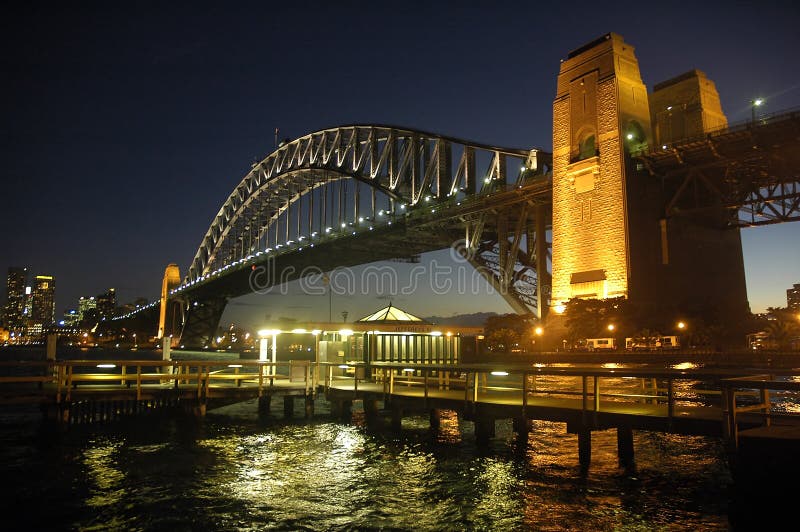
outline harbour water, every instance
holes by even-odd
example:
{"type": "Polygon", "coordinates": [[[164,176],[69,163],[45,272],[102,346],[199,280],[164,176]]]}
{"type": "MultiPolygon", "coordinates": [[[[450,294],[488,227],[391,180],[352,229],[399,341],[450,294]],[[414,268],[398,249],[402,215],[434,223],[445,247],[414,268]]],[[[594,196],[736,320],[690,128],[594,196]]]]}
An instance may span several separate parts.
{"type": "MultiPolygon", "coordinates": [[[[402,431],[394,433],[388,424],[368,424],[357,401],[351,422],[343,422],[330,414],[330,405],[318,397],[314,416],[305,420],[299,401],[293,419],[284,419],[282,401],[273,401],[269,417],[259,417],[255,400],[211,410],[202,418],[176,413],[156,413],[94,425],[75,425],[59,429],[44,423],[37,407],[0,407],[0,473],[6,530],[576,530],[730,530],[730,515],[736,510],[735,491],[723,444],[719,439],[634,431],[636,470],[619,469],[615,430],[592,433],[592,464],[587,475],[579,473],[577,436],[568,434],[563,424],[535,421],[527,442],[518,442],[510,421],[497,423],[496,435],[487,446],[477,445],[472,424],[446,414],[437,431],[430,428],[428,417],[404,417],[402,431]]],[[[620,381],[620,386],[633,386],[634,380],[620,381]]]]}

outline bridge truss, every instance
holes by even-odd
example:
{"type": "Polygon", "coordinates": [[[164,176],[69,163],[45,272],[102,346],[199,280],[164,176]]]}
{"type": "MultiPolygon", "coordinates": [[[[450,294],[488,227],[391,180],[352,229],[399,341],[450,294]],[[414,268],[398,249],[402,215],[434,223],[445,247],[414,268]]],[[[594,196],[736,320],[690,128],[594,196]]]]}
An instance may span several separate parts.
{"type": "Polygon", "coordinates": [[[687,216],[718,221],[728,227],[749,227],[800,220],[800,152],[797,148],[800,137],[800,110],[772,116],[763,117],[756,121],[713,132],[699,138],[684,140],[673,146],[666,146],[638,156],[638,160],[652,175],[662,177],[668,195],[665,216],[687,216]]]}
{"type": "Polygon", "coordinates": [[[381,260],[413,260],[419,253],[452,247],[519,313],[544,314],[549,287],[547,230],[551,220],[550,154],[534,150],[519,150],[479,144],[420,131],[387,126],[353,125],[318,131],[285,143],[251,169],[223,204],[203,238],[183,283],[171,293],[184,302],[186,317],[183,336],[196,345],[207,342],[214,333],[228,299],[253,291],[251,271],[264,264],[292,274],[280,276],[282,282],[332,269],[381,260]]]}

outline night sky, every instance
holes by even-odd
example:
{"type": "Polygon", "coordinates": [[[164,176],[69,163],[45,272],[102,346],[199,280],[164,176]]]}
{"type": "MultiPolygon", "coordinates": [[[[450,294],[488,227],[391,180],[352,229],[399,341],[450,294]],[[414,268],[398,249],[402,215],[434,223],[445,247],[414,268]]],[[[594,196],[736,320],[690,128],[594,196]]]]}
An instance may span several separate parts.
{"type": "MultiPolygon", "coordinates": [[[[183,276],[214,214],[253,163],[273,151],[275,127],[282,137],[294,138],[325,127],[357,123],[395,124],[503,146],[552,149],[552,106],[560,60],[572,50],[612,30],[634,46],[647,87],[696,67],[716,83],[730,123],[747,120],[753,97],[766,97],[765,113],[800,107],[800,8],[787,2],[734,3],[730,2],[631,2],[619,13],[600,8],[603,2],[456,3],[374,2],[293,2],[280,3],[158,4],[105,2],[5,4],[0,20],[2,46],[1,157],[2,193],[0,267],[29,264],[33,272],[57,276],[57,315],[77,304],[77,298],[116,287],[121,302],[157,297],[165,265],[176,262],[183,276]]],[[[752,311],[785,304],[785,289],[800,281],[800,223],[743,230],[748,290],[752,311]]],[[[346,309],[356,319],[384,304],[381,297],[422,316],[484,311],[510,312],[499,296],[431,298],[422,289],[415,295],[334,296],[333,314],[346,309]]],[[[268,314],[327,320],[327,301],[317,296],[250,296],[237,300],[223,319],[257,323],[268,314]]],[[[441,252],[424,257],[424,261],[447,259],[441,252]]]]}

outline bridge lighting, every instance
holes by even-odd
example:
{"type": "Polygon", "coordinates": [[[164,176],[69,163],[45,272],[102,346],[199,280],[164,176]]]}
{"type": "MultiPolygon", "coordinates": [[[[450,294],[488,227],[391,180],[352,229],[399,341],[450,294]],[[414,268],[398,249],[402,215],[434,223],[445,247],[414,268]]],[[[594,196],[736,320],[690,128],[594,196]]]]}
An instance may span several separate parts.
{"type": "Polygon", "coordinates": [[[353,334],[353,330],[349,329],[342,329],[337,332],[344,338],[345,338],[353,334]]]}
{"type": "Polygon", "coordinates": [[[311,334],[316,336],[320,334],[322,331],[318,329],[315,329],[311,331],[311,334]]]}
{"type": "Polygon", "coordinates": [[[263,329],[258,331],[258,335],[262,337],[270,336],[274,336],[278,335],[282,331],[275,329],[263,329]]]}
{"type": "Polygon", "coordinates": [[[432,336],[442,336],[442,332],[440,331],[433,331],[429,334],[432,336]]]}
{"type": "Polygon", "coordinates": [[[535,334],[538,336],[542,336],[544,331],[542,327],[541,326],[537,326],[534,330],[535,334]]]}
{"type": "Polygon", "coordinates": [[[508,376],[508,372],[504,371],[493,371],[492,370],[491,375],[496,376],[508,376]]]}
{"type": "Polygon", "coordinates": [[[114,368],[117,366],[114,364],[97,364],[96,368],[100,368],[109,369],[114,368]]]}
{"type": "Polygon", "coordinates": [[[401,371],[408,373],[413,373],[415,370],[412,368],[405,368],[401,371]]]}
{"type": "Polygon", "coordinates": [[[303,334],[307,333],[307,330],[302,328],[295,328],[297,329],[292,329],[291,332],[295,334],[303,334]]]}
{"type": "Polygon", "coordinates": [[[342,365],[338,365],[338,368],[343,369],[348,369],[349,367],[349,366],[345,364],[340,364],[342,365]]]}

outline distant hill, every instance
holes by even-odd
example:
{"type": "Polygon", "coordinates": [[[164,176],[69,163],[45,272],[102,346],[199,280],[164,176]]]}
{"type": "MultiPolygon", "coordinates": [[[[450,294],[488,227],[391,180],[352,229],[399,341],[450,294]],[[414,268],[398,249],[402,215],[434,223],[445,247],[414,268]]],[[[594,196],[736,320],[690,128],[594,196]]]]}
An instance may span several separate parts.
{"type": "Polygon", "coordinates": [[[435,324],[480,327],[484,325],[488,317],[498,315],[494,312],[479,312],[477,313],[456,315],[447,317],[435,316],[427,317],[423,318],[424,320],[435,324]]]}

